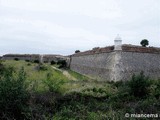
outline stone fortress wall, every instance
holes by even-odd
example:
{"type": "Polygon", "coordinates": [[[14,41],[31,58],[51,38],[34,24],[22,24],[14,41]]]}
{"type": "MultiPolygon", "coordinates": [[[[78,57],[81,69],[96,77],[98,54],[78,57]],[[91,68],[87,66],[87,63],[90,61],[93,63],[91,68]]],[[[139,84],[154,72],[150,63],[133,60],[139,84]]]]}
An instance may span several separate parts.
{"type": "Polygon", "coordinates": [[[154,79],[156,79],[160,78],[160,48],[150,47],[145,47],[130,45],[121,45],[121,49],[115,50],[115,46],[111,46],[103,48],[95,48],[92,50],[87,51],[78,53],[71,56],[70,64],[70,68],[75,71],[82,74],[104,81],[110,81],[129,80],[132,76],[133,74],[137,74],[141,72],[142,71],[144,71],[145,75],[147,75],[154,79]]]}
{"type": "Polygon", "coordinates": [[[34,54],[5,54],[7,55],[3,55],[2,58],[4,60],[15,60],[13,59],[18,58],[20,60],[27,60],[31,61],[38,60],[42,62],[51,62],[52,60],[56,62],[59,60],[64,59],[65,61],[66,58],[60,55],[50,55],[44,54],[46,55],[34,54]]]}
{"type": "Polygon", "coordinates": [[[116,38],[115,43],[115,45],[102,48],[97,47],[87,51],[74,54],[70,56],[66,56],[66,57],[59,55],[50,55],[28,54],[8,54],[1,57],[1,59],[8,60],[15,60],[13,59],[17,58],[20,60],[31,60],[29,61],[39,60],[45,62],[50,62],[53,60],[57,62],[59,60],[66,60],[67,63],[71,70],[75,71],[79,73],[83,74],[101,81],[112,81],[129,80],[132,76],[134,74],[138,74],[142,71],[143,71],[145,75],[149,76],[154,79],[156,79],[160,78],[160,48],[150,47],[144,47],[125,44],[121,45],[121,38],[116,38]]]}
{"type": "Polygon", "coordinates": [[[3,55],[2,58],[4,60],[13,60],[17,58],[17,59],[22,60],[31,60],[29,61],[39,60],[39,55],[37,54],[31,54],[33,55],[29,54],[5,54],[7,55],[3,55]]]}

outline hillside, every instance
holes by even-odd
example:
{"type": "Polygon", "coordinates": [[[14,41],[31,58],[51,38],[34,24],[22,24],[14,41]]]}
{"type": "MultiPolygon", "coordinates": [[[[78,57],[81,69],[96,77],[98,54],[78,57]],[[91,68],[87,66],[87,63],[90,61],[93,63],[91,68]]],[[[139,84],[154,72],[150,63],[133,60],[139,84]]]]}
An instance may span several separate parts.
{"type": "Polygon", "coordinates": [[[139,118],[148,119],[157,119],[157,117],[160,113],[160,80],[152,80],[146,77],[141,73],[138,75],[132,77],[132,80],[125,82],[99,82],[93,79],[87,77],[75,72],[68,69],[63,68],[59,69],[59,65],[42,64],[25,61],[8,60],[4,61],[1,61],[0,66],[0,109],[2,110],[0,113],[1,119],[32,119],[49,120],[98,120],[96,119],[103,120],[105,119],[110,120],[114,119],[117,120],[122,120],[130,118],[132,119],[136,119],[136,116],[131,116],[131,114],[155,114],[148,117],[142,116],[139,118]]]}

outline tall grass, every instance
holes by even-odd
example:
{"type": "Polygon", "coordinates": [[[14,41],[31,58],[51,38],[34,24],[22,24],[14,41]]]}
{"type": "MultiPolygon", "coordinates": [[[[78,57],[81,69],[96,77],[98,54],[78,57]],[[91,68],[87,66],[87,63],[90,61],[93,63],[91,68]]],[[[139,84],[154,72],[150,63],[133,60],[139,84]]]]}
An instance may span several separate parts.
{"type": "Polygon", "coordinates": [[[9,66],[14,66],[15,68],[10,67],[3,72],[0,72],[0,105],[2,112],[0,110],[1,119],[35,119],[42,120],[47,119],[56,120],[98,120],[110,120],[114,119],[116,120],[131,119],[129,118],[125,118],[125,113],[156,113],[160,114],[160,80],[151,80],[142,73],[138,75],[134,75],[130,81],[124,82],[126,81],[107,83],[108,82],[100,83],[96,82],[84,81],[84,80],[88,79],[81,75],[72,71],[68,72],[80,81],[71,81],[59,71],[53,69],[49,64],[45,64],[48,70],[41,70],[36,67],[40,64],[35,63],[31,63],[28,66],[28,62],[22,61],[7,61],[0,64],[0,68],[2,69],[6,68],[2,65],[9,66]],[[24,68],[23,70],[22,65],[24,68]]]}
{"type": "Polygon", "coordinates": [[[69,73],[74,77],[79,80],[86,81],[90,79],[86,76],[80,74],[71,70],[68,70],[69,73]]]}

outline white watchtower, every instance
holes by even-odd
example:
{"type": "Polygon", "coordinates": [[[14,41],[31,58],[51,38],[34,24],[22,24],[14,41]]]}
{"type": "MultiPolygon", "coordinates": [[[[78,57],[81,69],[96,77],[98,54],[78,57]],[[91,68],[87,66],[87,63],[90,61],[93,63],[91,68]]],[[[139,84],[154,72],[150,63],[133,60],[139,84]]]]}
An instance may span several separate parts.
{"type": "Polygon", "coordinates": [[[40,63],[43,63],[43,59],[44,55],[39,55],[39,59],[40,63]]]}
{"type": "Polygon", "coordinates": [[[114,42],[115,46],[114,44],[114,50],[122,50],[122,46],[121,48],[122,44],[122,40],[120,36],[118,34],[116,38],[115,38],[114,42]]]}

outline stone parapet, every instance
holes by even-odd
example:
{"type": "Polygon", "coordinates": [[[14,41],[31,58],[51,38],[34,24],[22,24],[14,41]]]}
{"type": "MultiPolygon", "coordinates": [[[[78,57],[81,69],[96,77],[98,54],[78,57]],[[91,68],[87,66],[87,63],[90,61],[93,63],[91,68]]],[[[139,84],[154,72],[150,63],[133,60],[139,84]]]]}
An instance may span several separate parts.
{"type": "Polygon", "coordinates": [[[72,55],[73,56],[78,56],[91,55],[95,54],[106,53],[113,52],[114,50],[114,46],[107,46],[109,47],[98,48],[94,48],[91,50],[86,51],[77,53],[72,55]]]}
{"type": "Polygon", "coordinates": [[[42,55],[38,54],[5,54],[7,55],[3,55],[2,59],[5,60],[15,60],[13,59],[18,58],[20,60],[28,60],[32,61],[37,60],[41,60],[41,56],[43,56],[43,62],[51,62],[53,60],[57,62],[57,61],[61,59],[65,59],[67,58],[60,55],[52,55],[46,54],[42,55]]]}
{"type": "MultiPolygon", "coordinates": [[[[146,47],[131,45],[125,44],[120,47],[122,47],[122,51],[127,52],[131,52],[146,53],[160,53],[160,48],[152,47],[146,47]]],[[[98,47],[94,48],[91,50],[86,51],[77,53],[72,55],[73,56],[78,56],[91,55],[96,54],[107,53],[115,51],[114,48],[114,46],[110,46],[101,48],[98,47]]]]}
{"type": "Polygon", "coordinates": [[[160,48],[150,47],[145,47],[130,45],[122,45],[122,50],[114,50],[114,46],[102,48],[94,48],[93,50],[87,51],[72,55],[71,57],[70,68],[75,71],[79,73],[93,77],[99,80],[106,81],[111,81],[130,80],[133,74],[139,74],[142,70],[146,76],[150,76],[153,79],[159,79],[160,77],[160,48]]]}
{"type": "Polygon", "coordinates": [[[132,52],[145,53],[160,53],[160,48],[152,47],[144,47],[140,46],[128,45],[122,45],[122,50],[125,52],[132,52]]]}

